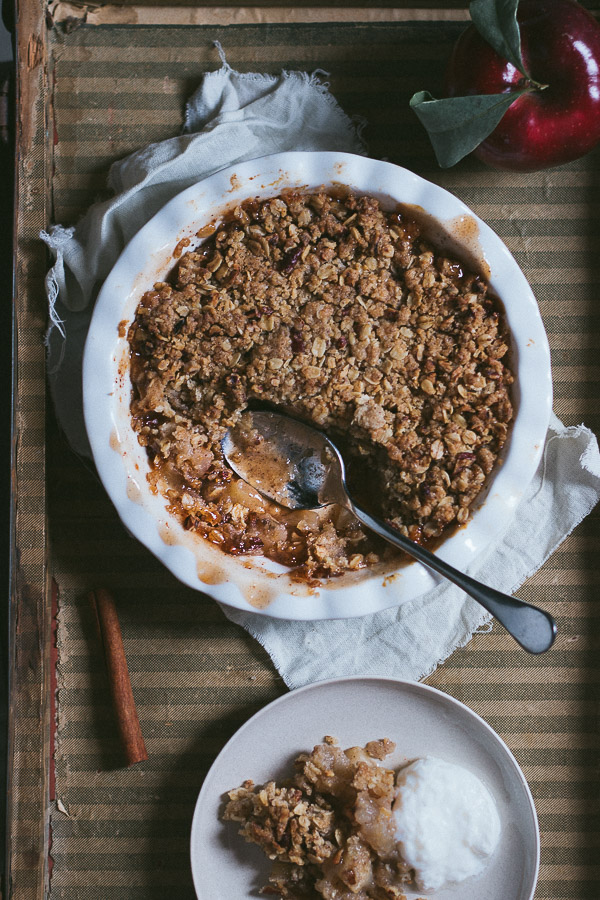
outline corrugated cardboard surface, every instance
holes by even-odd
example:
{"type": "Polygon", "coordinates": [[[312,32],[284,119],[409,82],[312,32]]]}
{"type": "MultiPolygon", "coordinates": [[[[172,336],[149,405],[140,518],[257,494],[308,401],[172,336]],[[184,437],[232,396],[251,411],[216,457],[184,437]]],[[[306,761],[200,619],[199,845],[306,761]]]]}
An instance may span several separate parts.
{"type": "MultiPolygon", "coordinates": [[[[223,743],[250,714],[286,690],[264,651],[244,632],[227,621],[212,601],[183,587],[125,532],[92,471],[72,455],[50,419],[47,430],[49,526],[52,573],[59,584],[56,801],[52,806],[52,899],[194,898],[188,859],[189,828],[196,795],[206,771],[223,743]],[[120,767],[100,656],[86,599],[87,590],[101,583],[111,588],[117,598],[133,685],[150,759],[129,770],[120,767]]],[[[243,71],[322,68],[330,72],[331,89],[347,112],[367,117],[365,135],[372,155],[405,165],[457,193],[502,236],[526,272],[539,301],[552,346],[556,411],[569,425],[584,421],[598,432],[600,323],[596,306],[600,279],[600,153],[557,170],[527,175],[499,174],[469,160],[444,174],[437,167],[427,141],[406,105],[414,89],[438,90],[445,61],[462,24],[448,21],[286,23],[229,25],[80,25],[73,30],[59,25],[51,31],[50,68],[53,143],[44,161],[52,170],[53,220],[71,224],[103,190],[109,164],[132,150],[180,131],[184,101],[206,72],[220,65],[212,41],[221,41],[231,65],[243,71]]],[[[591,515],[519,594],[546,607],[559,619],[560,636],[551,654],[529,658],[499,629],[477,636],[427,680],[477,711],[504,737],[522,765],[536,800],[542,834],[542,866],[536,900],[596,900],[600,896],[598,772],[599,682],[597,608],[599,515],[591,515]]],[[[27,431],[34,449],[42,433],[27,431]]],[[[20,388],[30,385],[23,369],[20,388]]],[[[32,210],[31,230],[39,225],[32,210]]]]}

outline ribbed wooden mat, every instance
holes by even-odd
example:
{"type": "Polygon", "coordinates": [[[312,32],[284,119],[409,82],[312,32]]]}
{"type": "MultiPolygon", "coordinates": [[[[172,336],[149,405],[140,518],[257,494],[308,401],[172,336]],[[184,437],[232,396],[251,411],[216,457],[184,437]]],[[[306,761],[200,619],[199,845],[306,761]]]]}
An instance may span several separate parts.
{"type": "MultiPolygon", "coordinates": [[[[48,429],[48,492],[52,571],[59,585],[56,798],[51,814],[53,868],[50,897],[76,900],[194,898],[188,863],[188,837],[193,806],[204,775],[222,744],[249,715],[286,689],[269,660],[255,641],[226,620],[213,602],[182,587],[124,531],[95,476],[72,455],[51,423],[48,429]],[[117,596],[132,679],[150,759],[131,770],[120,769],[99,654],[85,597],[88,589],[103,582],[117,596]]],[[[600,279],[600,154],[560,169],[526,176],[494,173],[469,160],[443,174],[436,165],[424,135],[406,107],[408,99],[417,88],[439,89],[444,63],[462,24],[449,22],[340,23],[330,24],[270,24],[221,27],[81,26],[68,34],[61,26],[53,31],[50,65],[54,138],[52,190],[53,220],[70,224],[103,191],[108,164],[135,149],[179,132],[184,102],[205,72],[220,65],[212,41],[221,41],[231,65],[241,70],[278,72],[281,68],[327,69],[332,91],[348,113],[367,117],[365,135],[372,155],[403,164],[455,192],[501,234],[527,274],[540,304],[552,346],[557,413],[569,424],[584,421],[598,432],[600,324],[596,304],[600,279]]],[[[498,629],[475,637],[466,648],[455,653],[428,681],[470,705],[504,737],[523,767],[536,800],[542,834],[542,866],[536,900],[596,900],[600,895],[600,813],[598,801],[599,685],[597,610],[599,515],[594,513],[519,593],[548,607],[559,620],[560,636],[553,651],[540,659],[526,656],[498,629]]]]}

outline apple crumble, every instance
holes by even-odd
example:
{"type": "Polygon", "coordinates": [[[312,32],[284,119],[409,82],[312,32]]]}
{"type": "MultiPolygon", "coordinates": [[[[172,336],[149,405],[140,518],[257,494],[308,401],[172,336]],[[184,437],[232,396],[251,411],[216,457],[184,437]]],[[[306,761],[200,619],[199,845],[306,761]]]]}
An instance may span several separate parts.
{"type": "Polygon", "coordinates": [[[268,200],[249,199],[233,210],[222,223],[198,232],[203,241],[195,250],[184,239],[176,248],[177,263],[171,278],[143,294],[127,336],[131,347],[132,421],[140,442],[148,451],[151,484],[186,527],[231,554],[260,554],[293,568],[299,577],[314,580],[375,564],[391,551],[364,531],[349,512],[336,507],[306,512],[287,510],[264,498],[234,475],[225,463],[220,443],[225,433],[252,404],[276,406],[325,430],[339,444],[347,461],[350,486],[362,503],[414,540],[427,544],[466,522],[506,440],[512,413],[510,390],[513,377],[506,363],[509,339],[500,306],[483,279],[437,251],[422,235],[418,225],[403,213],[383,211],[375,198],[319,192],[289,192],[268,200]]]}
{"type": "Polygon", "coordinates": [[[392,808],[395,797],[395,772],[378,764],[396,748],[388,739],[370,741],[364,748],[354,747],[343,751],[334,738],[328,737],[309,754],[300,754],[295,764],[298,773],[287,783],[279,785],[272,781],[258,788],[250,780],[231,792],[222,819],[241,823],[239,833],[249,842],[256,843],[274,863],[267,885],[262,888],[261,894],[286,898],[325,898],[334,900],[407,900],[402,887],[413,881],[414,873],[399,855],[392,808]]]}

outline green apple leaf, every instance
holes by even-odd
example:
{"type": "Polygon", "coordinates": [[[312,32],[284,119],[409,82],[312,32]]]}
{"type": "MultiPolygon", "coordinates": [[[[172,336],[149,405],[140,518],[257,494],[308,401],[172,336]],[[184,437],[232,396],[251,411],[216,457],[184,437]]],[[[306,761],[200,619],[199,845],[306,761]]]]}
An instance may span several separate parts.
{"type": "Polygon", "coordinates": [[[522,58],[520,29],[516,16],[519,0],[471,0],[469,9],[472,21],[480,35],[501,57],[509,62],[519,70],[524,76],[529,77],[522,58]]]}
{"type": "Polygon", "coordinates": [[[452,166],[478,146],[496,127],[509,107],[524,93],[531,89],[526,87],[515,92],[489,95],[477,95],[436,100],[428,91],[416,92],[411,99],[410,105],[429,134],[439,164],[443,169],[452,166]]]}

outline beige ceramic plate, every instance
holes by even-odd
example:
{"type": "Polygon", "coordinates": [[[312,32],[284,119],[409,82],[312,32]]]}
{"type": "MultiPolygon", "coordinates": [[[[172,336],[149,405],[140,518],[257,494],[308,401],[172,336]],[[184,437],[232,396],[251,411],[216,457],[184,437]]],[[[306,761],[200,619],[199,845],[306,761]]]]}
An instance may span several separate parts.
{"type": "MultiPolygon", "coordinates": [[[[209,771],[197,801],[191,833],[191,864],[198,900],[247,900],[258,897],[258,889],[265,883],[270,864],[256,846],[247,844],[237,833],[237,824],[220,822],[226,792],[250,777],[256,784],[290,775],[292,761],[300,752],[309,750],[327,734],[338,737],[342,746],[364,745],[368,740],[389,736],[397,745],[396,753],[385,761],[393,767],[427,754],[467,767],[485,783],[495,799],[502,823],[500,845],[481,877],[435,892],[431,900],[533,900],[539,864],[539,834],[534,804],[527,783],[513,755],[501,739],[480,717],[451,697],[426,685],[383,678],[345,678],[317,683],[285,695],[258,712],[228,742],[209,771]]],[[[423,895],[416,891],[407,891],[409,900],[423,895]]]]}

